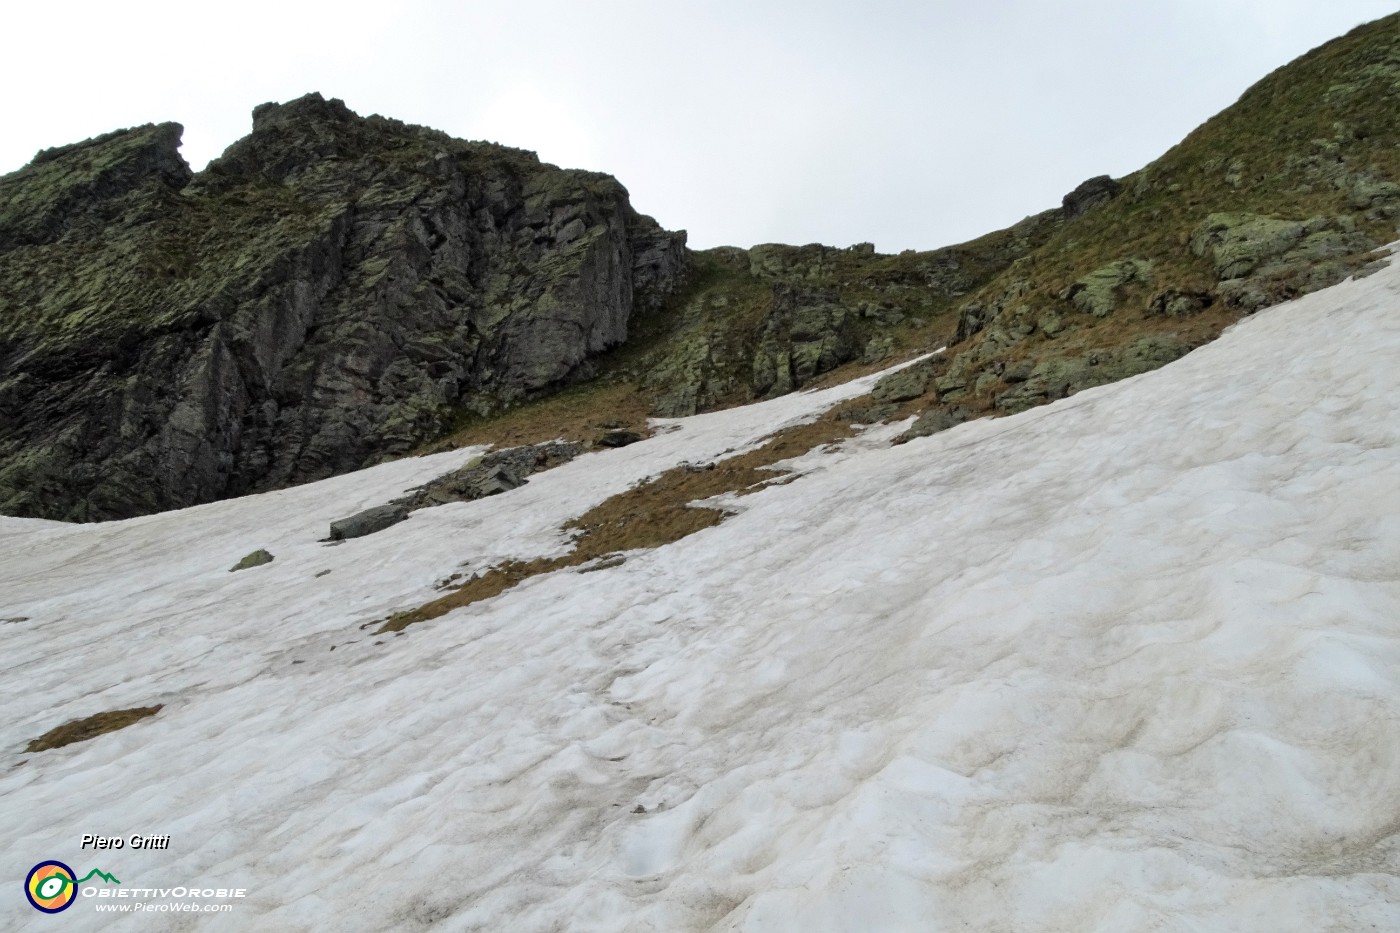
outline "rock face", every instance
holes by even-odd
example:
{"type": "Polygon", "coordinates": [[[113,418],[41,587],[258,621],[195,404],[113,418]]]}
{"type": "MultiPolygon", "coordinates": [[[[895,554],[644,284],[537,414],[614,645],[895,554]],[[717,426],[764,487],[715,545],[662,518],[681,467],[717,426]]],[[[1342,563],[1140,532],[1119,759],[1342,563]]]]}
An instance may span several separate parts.
{"type": "Polygon", "coordinates": [[[852,316],[835,295],[778,285],[770,312],[763,321],[752,371],[752,388],[756,396],[787,393],[811,381],[814,377],[856,357],[859,345],[851,324],[852,316]]]}
{"type": "Polygon", "coordinates": [[[685,284],[689,260],[683,233],[670,233],[631,208],[626,190],[608,175],[556,169],[519,150],[470,142],[378,117],[361,118],[336,101],[314,96],[254,110],[253,132],[195,176],[180,158],[178,124],[140,127],[39,154],[29,166],[0,180],[0,514],[85,520],[123,517],[321,478],[401,453],[440,433],[457,411],[479,411],[545,392],[588,374],[591,358],[625,340],[633,315],[657,308],[685,284]]]}
{"type": "Polygon", "coordinates": [[[926,252],[906,251],[896,255],[878,254],[869,242],[842,248],[813,244],[802,246],[763,244],[744,250],[727,246],[695,253],[696,282],[661,314],[647,320],[650,335],[643,335],[627,371],[616,374],[640,384],[651,397],[653,414],[670,417],[684,416],[721,405],[745,402],[802,388],[837,367],[855,361],[875,363],[903,350],[949,342],[962,297],[988,282],[1049,239],[1062,223],[1062,212],[1056,208],[970,243],[926,252]]]}

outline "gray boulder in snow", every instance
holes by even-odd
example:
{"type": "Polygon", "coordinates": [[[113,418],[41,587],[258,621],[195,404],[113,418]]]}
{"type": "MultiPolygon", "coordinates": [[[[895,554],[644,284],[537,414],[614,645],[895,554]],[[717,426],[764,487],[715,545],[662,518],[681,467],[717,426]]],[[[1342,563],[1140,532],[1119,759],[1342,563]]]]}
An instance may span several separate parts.
{"type": "Polygon", "coordinates": [[[330,539],[335,540],[344,540],[368,535],[392,526],[406,519],[409,511],[404,506],[392,503],[365,510],[347,518],[332,522],[330,528],[330,539]]]}

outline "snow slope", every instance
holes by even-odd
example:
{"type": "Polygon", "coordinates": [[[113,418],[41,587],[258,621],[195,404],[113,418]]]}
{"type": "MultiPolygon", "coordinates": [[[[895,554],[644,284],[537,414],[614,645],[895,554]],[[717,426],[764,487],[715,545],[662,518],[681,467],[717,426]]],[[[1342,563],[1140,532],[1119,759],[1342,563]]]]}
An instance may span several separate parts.
{"type": "Polygon", "coordinates": [[[867,389],[872,380],[680,421],[644,444],[582,457],[500,497],[422,511],[383,533],[330,548],[317,542],[328,522],[465,462],[473,450],[402,462],[302,488],[96,527],[0,518],[0,616],[30,619],[0,626],[0,823],[6,853],[0,919],[6,929],[415,930],[1391,930],[1400,928],[1400,307],[1400,270],[1390,269],[1257,315],[1169,368],[1022,414],[890,448],[895,425],[800,459],[801,480],[729,502],[740,513],[723,524],[599,573],[558,572],[390,638],[369,637],[359,625],[431,598],[435,579],[505,559],[563,552],[560,524],[634,482],[677,463],[717,457],[867,389]],[[230,913],[109,915],[84,897],[57,922],[32,911],[20,893],[25,871],[44,857],[112,871],[128,886],[191,884],[248,889],[230,913]],[[61,722],[97,711],[160,703],[159,715],[89,742],[27,756],[25,742],[61,722]],[[168,851],[78,850],[80,834],[170,833],[168,851]],[[227,567],[258,546],[277,555],[274,564],[230,575],[227,567]]]}

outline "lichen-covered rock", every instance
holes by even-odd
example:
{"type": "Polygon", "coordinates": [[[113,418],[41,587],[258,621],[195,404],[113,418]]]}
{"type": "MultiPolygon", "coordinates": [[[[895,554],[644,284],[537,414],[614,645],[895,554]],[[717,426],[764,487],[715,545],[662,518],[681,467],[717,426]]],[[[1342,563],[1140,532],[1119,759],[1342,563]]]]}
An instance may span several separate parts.
{"type": "Polygon", "coordinates": [[[862,363],[875,363],[888,357],[895,349],[894,341],[888,334],[881,334],[869,339],[866,343],[862,356],[862,363]]]}
{"type": "Polygon", "coordinates": [[[932,373],[931,361],[925,360],[905,367],[880,379],[871,390],[871,398],[877,402],[898,403],[918,398],[926,392],[932,373]]]}
{"type": "Polygon", "coordinates": [[[1107,354],[1099,363],[1096,384],[1105,384],[1155,370],[1182,357],[1193,349],[1189,343],[1174,334],[1164,333],[1149,333],[1139,337],[1129,343],[1107,354]]]}
{"type": "Polygon", "coordinates": [[[1208,256],[1213,259],[1217,276],[1222,280],[1240,278],[1254,271],[1263,260],[1286,253],[1305,236],[1308,223],[1244,214],[1216,213],[1210,215],[1193,233],[1190,244],[1192,252],[1199,256],[1208,256]]]}
{"type": "Polygon", "coordinates": [[[1115,309],[1118,303],[1119,290],[1128,285],[1149,283],[1151,276],[1151,263],[1141,259],[1125,259],[1099,268],[1075,282],[1068,290],[1067,296],[1076,309],[1096,317],[1105,317],[1115,309]]]}
{"type": "Polygon", "coordinates": [[[1358,230],[1353,217],[1319,217],[1299,222],[1250,214],[1212,214],[1192,233],[1191,248],[1197,255],[1211,258],[1221,282],[1218,292],[1228,305],[1250,312],[1305,293],[1335,284],[1349,275],[1356,265],[1346,259],[1375,246],[1369,236],[1358,230]]]}
{"type": "Polygon", "coordinates": [[[441,433],[457,410],[483,411],[560,386],[587,372],[590,359],[625,340],[632,315],[658,308],[684,284],[688,266],[683,233],[669,233],[631,209],[625,189],[609,176],[542,165],[531,153],[457,139],[380,117],[360,118],[339,102],[314,96],[256,109],[252,133],[194,176],[179,157],[177,124],[141,127],[40,154],[31,165],[0,179],[0,513],[87,520],[128,516],[317,479],[403,453],[441,433]]]}
{"type": "Polygon", "coordinates": [[[955,338],[956,342],[966,341],[975,335],[981,334],[983,342],[990,341],[1000,346],[1007,346],[1032,332],[1035,326],[1033,322],[1034,313],[1024,300],[1031,287],[1030,280],[1014,276],[1005,282],[995,296],[985,303],[981,301],[970,302],[961,308],[955,338]],[[1004,322],[1010,325],[987,330],[992,321],[1004,322]]]}
{"type": "Polygon", "coordinates": [[[1009,369],[1002,374],[1002,380],[1009,384],[1007,389],[994,397],[995,408],[1005,413],[1014,413],[1074,394],[1084,389],[1107,384],[1156,369],[1185,355],[1192,347],[1173,334],[1149,333],[1140,336],[1121,346],[1089,351],[1073,356],[1048,356],[1040,358],[1026,373],[1014,373],[1009,369]]]}
{"type": "Polygon", "coordinates": [[[244,557],[230,569],[230,572],[234,572],[268,564],[275,559],[273,555],[264,549],[259,549],[250,553],[244,557]]]}
{"type": "Polygon", "coordinates": [[[1234,213],[1216,213],[1210,215],[1193,233],[1190,246],[1195,255],[1212,257],[1217,275],[1222,281],[1243,278],[1270,264],[1296,265],[1344,255],[1367,245],[1369,241],[1357,236],[1354,223],[1348,218],[1315,218],[1297,221],[1234,213]]]}
{"type": "Polygon", "coordinates": [[[1214,303],[1215,297],[1212,293],[1196,289],[1169,288],[1154,296],[1149,304],[1148,313],[1154,316],[1176,318],[1185,318],[1203,311],[1214,303]]]}
{"type": "Polygon", "coordinates": [[[918,438],[940,433],[965,422],[973,418],[973,413],[963,406],[955,405],[947,407],[939,406],[928,409],[921,413],[910,427],[895,442],[902,443],[918,438]]]}

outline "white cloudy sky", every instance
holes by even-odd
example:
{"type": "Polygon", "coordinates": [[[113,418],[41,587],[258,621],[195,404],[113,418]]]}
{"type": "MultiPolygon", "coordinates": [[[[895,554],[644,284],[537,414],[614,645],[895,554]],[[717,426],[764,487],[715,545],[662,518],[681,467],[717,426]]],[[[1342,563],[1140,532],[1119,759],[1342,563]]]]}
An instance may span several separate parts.
{"type": "Polygon", "coordinates": [[[39,149],[137,123],[174,120],[186,125],[184,155],[197,169],[249,129],[252,106],[317,90],[354,108],[535,150],[548,162],[612,172],[628,186],[636,206],[672,228],[687,228],[693,245],[873,241],[881,251],[940,246],[974,237],[1051,205],[1086,176],[1127,173],[1150,161],[1272,69],[1359,23],[1394,11],[1387,0],[924,0],[690,0],[341,0],[335,3],[252,0],[229,4],[191,4],[183,0],[59,1],[10,6],[0,41],[0,81],[7,88],[0,171],[17,169],[39,149]]]}

